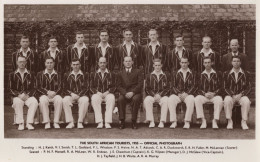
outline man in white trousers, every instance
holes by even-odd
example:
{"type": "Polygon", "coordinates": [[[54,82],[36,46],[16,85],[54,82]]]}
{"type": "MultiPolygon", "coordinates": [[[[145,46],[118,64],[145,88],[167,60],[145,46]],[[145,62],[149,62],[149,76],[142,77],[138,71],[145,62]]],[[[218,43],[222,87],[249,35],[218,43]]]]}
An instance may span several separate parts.
{"type": "Polygon", "coordinates": [[[160,122],[158,126],[160,128],[164,128],[164,124],[166,121],[167,114],[168,108],[168,94],[170,89],[169,80],[167,76],[162,70],[162,64],[160,59],[154,59],[153,62],[154,71],[146,76],[146,81],[145,90],[147,94],[147,95],[144,100],[144,107],[146,111],[146,120],[150,122],[149,127],[150,128],[156,127],[155,126],[153,112],[153,104],[156,102],[160,104],[161,108],[161,113],[160,122]]]}
{"type": "Polygon", "coordinates": [[[62,109],[62,98],[60,95],[62,91],[61,80],[61,74],[57,73],[54,69],[54,58],[50,57],[46,57],[45,60],[45,65],[46,69],[37,73],[37,80],[36,85],[37,83],[37,89],[40,95],[39,102],[40,109],[42,113],[43,117],[43,122],[41,122],[45,124],[45,129],[49,129],[50,127],[49,107],[49,103],[52,102],[54,103],[54,122],[53,124],[54,128],[60,128],[59,123],[60,118],[62,109]]]}
{"type": "Polygon", "coordinates": [[[187,57],[182,57],[180,62],[181,68],[177,71],[172,73],[171,82],[171,95],[168,100],[168,105],[170,113],[170,120],[172,123],[170,127],[171,128],[175,128],[177,125],[176,108],[178,104],[178,103],[183,102],[186,104],[186,110],[185,117],[184,121],[185,123],[183,128],[188,129],[190,128],[190,124],[192,117],[192,116],[194,109],[194,93],[195,95],[197,89],[196,84],[196,73],[189,69],[188,64],[189,66],[189,61],[187,57]]]}
{"type": "Polygon", "coordinates": [[[12,97],[12,102],[13,102],[12,106],[14,109],[16,116],[16,123],[19,124],[18,130],[24,130],[23,105],[27,105],[29,109],[28,110],[27,117],[26,126],[28,130],[32,130],[35,128],[31,125],[34,121],[34,116],[36,111],[38,107],[38,102],[34,96],[36,91],[35,84],[35,77],[33,73],[29,71],[25,68],[27,62],[25,57],[23,56],[18,56],[18,57],[16,61],[17,66],[17,70],[9,74],[9,87],[10,93],[12,97]]]}
{"type": "Polygon", "coordinates": [[[63,99],[63,107],[65,114],[66,122],[69,123],[66,127],[67,128],[73,128],[74,126],[74,119],[73,119],[71,107],[74,105],[72,104],[78,102],[78,117],[77,128],[84,128],[83,123],[84,120],[88,109],[89,103],[89,98],[85,95],[88,91],[89,87],[89,77],[88,72],[84,73],[80,70],[81,68],[81,64],[79,59],[75,58],[76,59],[72,59],[71,66],[73,70],[71,72],[65,73],[63,80],[63,91],[65,96],[63,99]]]}
{"type": "Polygon", "coordinates": [[[213,68],[212,70],[212,64],[213,64],[210,57],[204,57],[204,61],[203,62],[205,69],[201,74],[200,74],[197,94],[198,94],[195,99],[195,103],[197,118],[201,118],[202,122],[201,126],[199,127],[202,129],[207,127],[207,123],[204,114],[203,110],[203,106],[206,102],[210,102],[214,104],[214,117],[212,121],[212,128],[216,129],[218,128],[217,121],[218,120],[219,120],[220,113],[223,107],[223,100],[221,96],[222,82],[222,75],[220,72],[216,72],[213,68]]]}
{"type": "Polygon", "coordinates": [[[107,61],[105,57],[100,57],[98,62],[99,68],[96,72],[91,73],[90,82],[90,91],[92,94],[91,101],[92,99],[92,106],[94,110],[95,116],[95,120],[98,124],[97,129],[103,128],[103,123],[101,106],[102,102],[105,102],[106,106],[105,117],[105,128],[111,128],[112,118],[112,112],[114,108],[115,104],[115,97],[113,93],[115,92],[116,88],[116,76],[106,68],[107,65],[107,61]]]}

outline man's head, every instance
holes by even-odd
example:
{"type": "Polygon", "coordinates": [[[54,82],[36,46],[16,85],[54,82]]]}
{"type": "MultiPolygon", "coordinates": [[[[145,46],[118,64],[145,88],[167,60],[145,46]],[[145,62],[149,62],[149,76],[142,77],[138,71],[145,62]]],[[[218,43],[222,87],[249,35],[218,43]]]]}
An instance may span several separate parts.
{"type": "Polygon", "coordinates": [[[54,58],[52,57],[46,57],[45,60],[45,66],[47,70],[53,70],[54,69],[55,61],[54,63],[54,58]]]}
{"type": "Polygon", "coordinates": [[[84,43],[84,36],[83,32],[79,31],[77,32],[76,33],[76,41],[79,45],[80,44],[84,43]]]}
{"type": "Polygon", "coordinates": [[[152,42],[157,41],[158,37],[158,34],[156,29],[150,29],[149,34],[149,38],[152,42]]]}
{"type": "Polygon", "coordinates": [[[209,49],[212,43],[211,40],[212,39],[208,36],[204,36],[202,39],[202,45],[204,49],[209,49]]]}
{"type": "Polygon", "coordinates": [[[174,41],[176,46],[178,47],[182,47],[184,43],[184,39],[182,35],[179,35],[175,37],[175,41],[174,41]]]}
{"type": "Polygon", "coordinates": [[[109,34],[107,30],[101,30],[99,33],[99,35],[101,42],[107,43],[109,38],[109,34]]]}
{"type": "Polygon", "coordinates": [[[238,51],[239,45],[238,40],[236,39],[232,39],[230,42],[230,47],[231,51],[236,53],[238,51]]]}
{"type": "Polygon", "coordinates": [[[213,63],[212,62],[211,58],[209,57],[204,57],[203,62],[203,64],[206,70],[210,70],[211,68],[213,63]]]}
{"type": "Polygon", "coordinates": [[[123,35],[125,40],[129,42],[132,41],[133,35],[132,31],[129,29],[125,29],[123,35]]]}
{"type": "Polygon", "coordinates": [[[123,63],[125,68],[131,68],[133,64],[133,62],[132,57],[128,56],[124,57],[124,62],[123,63]]]}
{"type": "Polygon", "coordinates": [[[98,64],[100,69],[103,70],[107,69],[106,68],[107,62],[105,57],[100,57],[99,60],[98,64]]]}
{"type": "Polygon", "coordinates": [[[185,70],[188,69],[189,61],[187,57],[182,57],[180,62],[181,68],[185,70]]]}
{"type": "Polygon", "coordinates": [[[156,72],[160,72],[162,69],[162,64],[160,59],[157,58],[153,60],[153,65],[154,69],[156,72]]]}
{"type": "Polygon", "coordinates": [[[25,36],[22,36],[20,42],[21,47],[25,49],[29,47],[30,41],[29,42],[29,37],[25,36]]]}
{"type": "Polygon", "coordinates": [[[25,57],[24,56],[20,56],[17,58],[17,62],[16,62],[18,69],[24,69],[26,65],[27,62],[25,57]]]}
{"type": "Polygon", "coordinates": [[[80,70],[81,66],[79,59],[75,58],[76,59],[72,59],[71,64],[71,66],[74,72],[78,72],[80,70]]]}
{"type": "Polygon", "coordinates": [[[50,48],[56,48],[58,44],[57,39],[55,37],[51,37],[49,40],[48,44],[50,48]]]}
{"type": "Polygon", "coordinates": [[[239,69],[241,65],[241,58],[238,56],[233,56],[232,59],[232,64],[235,69],[239,69]]]}

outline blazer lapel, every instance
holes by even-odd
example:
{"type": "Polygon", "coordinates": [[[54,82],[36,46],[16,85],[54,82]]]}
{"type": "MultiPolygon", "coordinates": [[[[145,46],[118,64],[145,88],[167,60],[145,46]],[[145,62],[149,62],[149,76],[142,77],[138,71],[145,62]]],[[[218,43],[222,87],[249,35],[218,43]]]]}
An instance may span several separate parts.
{"type": "Polygon", "coordinates": [[[187,72],[186,76],[185,81],[185,83],[192,74],[189,72],[187,72]]]}
{"type": "Polygon", "coordinates": [[[241,80],[242,77],[243,79],[244,73],[239,72],[238,76],[237,83],[241,80]]]}
{"type": "Polygon", "coordinates": [[[78,51],[76,47],[74,47],[73,50],[79,59],[78,51]]]}
{"type": "Polygon", "coordinates": [[[229,74],[235,83],[236,83],[235,75],[236,74],[233,73],[229,74]]]}
{"type": "Polygon", "coordinates": [[[134,52],[135,45],[133,45],[131,44],[130,56],[132,56],[133,50],[134,52]]]}
{"type": "Polygon", "coordinates": [[[21,82],[22,84],[23,82],[23,81],[19,72],[17,73],[15,73],[15,74],[21,82]]]}

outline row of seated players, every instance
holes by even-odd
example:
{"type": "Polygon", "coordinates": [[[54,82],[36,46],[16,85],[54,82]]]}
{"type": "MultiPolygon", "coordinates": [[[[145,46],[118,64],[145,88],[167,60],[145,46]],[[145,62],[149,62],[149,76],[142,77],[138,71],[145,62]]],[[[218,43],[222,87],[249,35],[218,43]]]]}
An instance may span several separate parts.
{"type": "Polygon", "coordinates": [[[90,47],[84,43],[84,36],[82,32],[76,32],[76,43],[68,46],[66,52],[64,52],[58,48],[58,43],[56,37],[51,37],[48,44],[49,48],[39,54],[39,55],[29,48],[29,38],[24,36],[21,39],[21,48],[12,54],[12,58],[13,72],[17,69],[16,63],[18,56],[24,56],[27,60],[26,68],[30,71],[36,73],[45,69],[45,64],[44,62],[46,57],[53,57],[55,61],[55,70],[58,72],[63,74],[71,70],[70,68],[71,60],[76,58],[80,60],[82,71],[90,73],[98,69],[98,61],[100,57],[106,57],[108,70],[113,71],[124,68],[123,63],[123,58],[126,56],[131,56],[134,62],[133,67],[136,68],[143,68],[145,73],[148,74],[153,71],[153,61],[156,57],[162,60],[163,68],[162,66],[163,71],[168,72],[176,71],[181,68],[179,62],[182,57],[187,57],[190,63],[189,68],[199,73],[200,73],[204,70],[203,61],[203,57],[211,57],[213,64],[213,66],[216,70],[224,72],[232,68],[231,61],[232,56],[236,55],[240,56],[243,64],[241,66],[243,69],[248,70],[248,62],[247,55],[238,52],[239,45],[237,39],[232,39],[230,42],[230,46],[231,52],[225,55],[221,58],[220,54],[211,49],[212,42],[210,37],[206,36],[202,38],[202,49],[195,53],[187,49],[183,46],[184,42],[184,38],[180,35],[176,36],[174,41],[176,46],[174,49],[168,50],[165,45],[161,44],[158,40],[158,35],[156,29],[151,29],[148,34],[150,41],[148,44],[143,46],[139,45],[133,41],[133,33],[128,29],[124,31],[124,42],[116,47],[112,47],[108,42],[109,38],[108,32],[104,30],[100,31],[100,43],[92,47],[90,47]]]}
{"type": "MultiPolygon", "coordinates": [[[[19,125],[18,130],[24,130],[23,108],[24,104],[28,106],[27,121],[26,125],[28,129],[35,129],[32,125],[35,113],[39,105],[43,117],[43,121],[46,129],[50,128],[49,108],[48,106],[50,102],[54,102],[54,128],[59,128],[59,122],[62,109],[64,109],[66,121],[68,124],[66,128],[74,128],[74,122],[71,109],[74,102],[78,102],[79,112],[79,116],[77,124],[77,128],[83,128],[83,120],[87,112],[89,102],[88,91],[91,97],[91,102],[95,115],[95,120],[98,124],[97,128],[103,128],[103,122],[100,103],[105,102],[106,106],[105,119],[105,128],[111,128],[112,118],[112,112],[115,106],[115,98],[114,94],[117,90],[120,94],[118,100],[119,118],[121,122],[119,129],[125,129],[125,111],[127,102],[131,102],[132,124],[133,129],[137,128],[136,122],[138,110],[142,101],[143,74],[141,70],[132,67],[133,63],[132,58],[127,55],[124,59],[124,68],[116,75],[107,69],[107,61],[105,57],[101,57],[98,62],[99,68],[96,72],[91,73],[90,78],[88,73],[83,73],[80,69],[81,65],[78,59],[72,60],[71,66],[73,70],[65,75],[62,83],[61,75],[54,70],[54,59],[51,57],[46,58],[45,63],[46,69],[38,73],[35,81],[34,75],[25,68],[26,62],[26,57],[19,56],[17,62],[18,69],[9,75],[9,86],[11,94],[13,98],[13,106],[16,114],[16,121],[19,125]],[[37,100],[39,97],[39,104],[37,100]]],[[[163,64],[160,59],[154,59],[153,64],[154,71],[146,75],[145,90],[147,95],[142,103],[146,112],[146,120],[150,122],[149,127],[155,127],[153,112],[153,103],[158,102],[161,108],[161,115],[158,127],[163,128],[165,123],[168,109],[170,113],[171,128],[177,127],[176,110],[177,103],[184,102],[186,105],[185,121],[184,128],[190,128],[190,123],[195,104],[197,114],[197,118],[201,118],[202,122],[201,128],[206,128],[207,124],[203,111],[203,104],[211,101],[214,105],[214,117],[212,124],[212,128],[218,128],[217,122],[218,121],[223,105],[228,122],[227,129],[233,129],[232,114],[233,104],[238,102],[241,106],[241,111],[242,119],[241,123],[242,129],[248,129],[247,122],[250,105],[249,97],[247,97],[251,90],[251,86],[249,73],[241,68],[241,58],[235,55],[232,59],[233,68],[227,71],[222,74],[211,67],[213,63],[211,57],[205,57],[203,62],[205,69],[202,73],[198,74],[188,68],[189,62],[187,57],[181,58],[180,64],[181,68],[177,71],[169,75],[162,71],[163,64]],[[223,102],[222,95],[225,97],[223,102]]]]}

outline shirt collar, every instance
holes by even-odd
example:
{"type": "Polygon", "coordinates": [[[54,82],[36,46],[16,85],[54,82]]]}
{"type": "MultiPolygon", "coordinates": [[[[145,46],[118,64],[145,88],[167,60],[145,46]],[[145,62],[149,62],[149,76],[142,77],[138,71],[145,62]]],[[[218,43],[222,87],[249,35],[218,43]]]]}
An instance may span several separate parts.
{"type": "MultiPolygon", "coordinates": [[[[108,42],[105,48],[110,47],[111,47],[109,44],[108,42]]],[[[103,47],[101,45],[101,41],[98,45],[98,47],[103,47]]]]}
{"type": "MultiPolygon", "coordinates": [[[[109,73],[108,69],[106,67],[105,73],[109,73]]],[[[98,68],[97,73],[101,72],[100,68],[99,70],[98,68]]]]}
{"type": "MultiPolygon", "coordinates": [[[[211,70],[209,74],[213,73],[217,73],[216,72],[215,70],[211,68],[211,70]]],[[[206,70],[206,69],[201,73],[204,74],[208,74],[206,70]]]]}
{"type": "MultiPolygon", "coordinates": [[[[186,50],[185,47],[182,46],[182,50],[186,50]]],[[[175,49],[176,54],[178,51],[176,46],[175,49]]]]}
{"type": "MultiPolygon", "coordinates": [[[[16,73],[20,73],[21,74],[20,70],[18,69],[14,72],[16,73]]],[[[28,73],[29,75],[28,69],[27,71],[26,67],[24,73],[28,73]]]]}
{"type": "MultiPolygon", "coordinates": [[[[161,70],[159,74],[160,76],[161,74],[164,75],[164,74],[162,70],[161,70]]],[[[154,74],[157,75],[155,71],[155,70],[150,74],[154,74]]]]}
{"type": "MultiPolygon", "coordinates": [[[[87,48],[85,43],[84,42],[82,48],[81,46],[82,49],[87,48]]],[[[77,48],[77,43],[75,43],[73,47],[73,48],[77,48]]]]}
{"type": "Polygon", "coordinates": [[[124,68],[127,70],[131,70],[128,72],[131,72],[132,68],[133,67],[129,68],[124,68]]]}
{"type": "MultiPolygon", "coordinates": [[[[77,74],[78,76],[78,74],[83,75],[83,73],[80,69],[78,73],[77,74]]],[[[76,73],[73,71],[69,74],[71,75],[72,74],[76,76],[76,73]]]]}
{"type": "MultiPolygon", "coordinates": [[[[210,47],[209,53],[214,53],[212,49],[210,47]]],[[[203,51],[203,47],[200,52],[201,53],[205,53],[203,51]]]]}
{"type": "Polygon", "coordinates": [[[236,53],[232,52],[231,51],[233,57],[235,54],[238,55],[238,50],[236,53]]]}
{"type": "MultiPolygon", "coordinates": [[[[234,73],[235,73],[235,71],[233,67],[229,74],[234,73]]],[[[239,73],[240,72],[244,74],[243,70],[240,68],[238,72],[239,73]]]]}
{"type": "MultiPolygon", "coordinates": [[[[156,44],[156,45],[160,46],[160,44],[158,40],[156,44]]],[[[151,42],[150,41],[149,46],[152,46],[151,42]]]]}
{"type": "MultiPolygon", "coordinates": [[[[31,50],[28,46],[27,52],[26,50],[25,54],[26,53],[31,50]]],[[[22,46],[19,51],[22,52],[23,52],[22,46]]]]}
{"type": "MultiPolygon", "coordinates": [[[[57,72],[53,69],[52,74],[51,72],[51,76],[53,74],[57,74],[57,72]]],[[[47,70],[48,69],[45,69],[44,74],[49,74],[47,70]]]]}
{"type": "MultiPolygon", "coordinates": [[[[180,72],[184,73],[182,68],[181,68],[177,71],[180,72]]],[[[188,68],[187,72],[190,72],[191,73],[190,69],[188,68]]]]}
{"type": "MultiPolygon", "coordinates": [[[[134,42],[132,41],[131,40],[131,45],[134,45],[135,46],[134,42]]],[[[126,41],[124,41],[123,44],[123,46],[126,45],[126,41]]]]}
{"type": "MultiPolygon", "coordinates": [[[[60,50],[56,47],[55,51],[61,52],[60,51],[60,50]]],[[[51,51],[51,48],[48,48],[47,52],[51,51]]]]}

